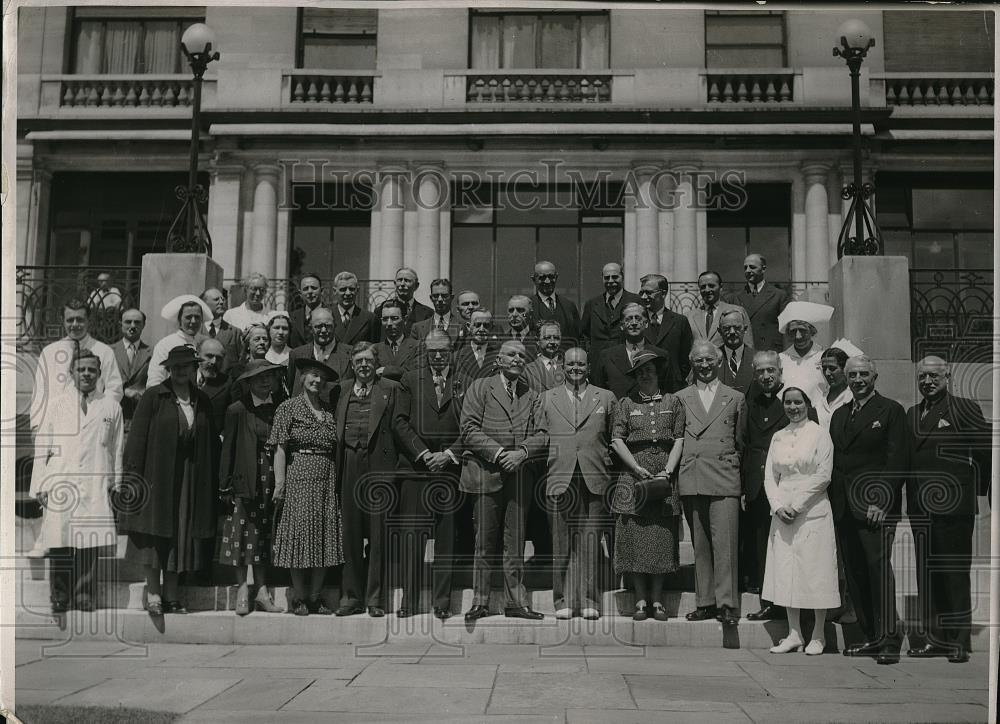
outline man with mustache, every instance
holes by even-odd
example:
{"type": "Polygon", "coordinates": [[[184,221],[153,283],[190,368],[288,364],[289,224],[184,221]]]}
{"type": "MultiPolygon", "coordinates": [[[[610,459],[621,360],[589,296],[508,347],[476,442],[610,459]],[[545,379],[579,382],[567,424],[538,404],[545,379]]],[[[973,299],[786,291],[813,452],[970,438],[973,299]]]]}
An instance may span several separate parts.
{"type": "Polygon", "coordinates": [[[616,262],[608,262],[602,269],[604,292],[585,303],[581,319],[581,335],[588,350],[589,356],[595,366],[599,363],[603,350],[621,341],[622,313],[628,304],[642,302],[637,294],[624,289],[622,265],[616,262]]]}

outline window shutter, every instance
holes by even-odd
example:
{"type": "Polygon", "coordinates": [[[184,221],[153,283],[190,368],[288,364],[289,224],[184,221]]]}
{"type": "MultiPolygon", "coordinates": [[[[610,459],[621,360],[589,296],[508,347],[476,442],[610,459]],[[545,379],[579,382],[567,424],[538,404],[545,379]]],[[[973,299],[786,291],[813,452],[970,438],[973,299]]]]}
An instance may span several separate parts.
{"type": "Polygon", "coordinates": [[[907,11],[883,11],[885,68],[887,72],[925,71],[930,72],[993,72],[994,45],[992,35],[993,13],[986,11],[907,11]]]}

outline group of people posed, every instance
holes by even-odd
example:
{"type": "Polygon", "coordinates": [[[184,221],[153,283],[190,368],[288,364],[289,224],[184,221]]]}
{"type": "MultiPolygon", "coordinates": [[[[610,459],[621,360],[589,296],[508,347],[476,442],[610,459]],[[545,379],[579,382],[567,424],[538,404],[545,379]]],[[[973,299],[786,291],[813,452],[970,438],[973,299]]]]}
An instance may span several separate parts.
{"type": "Polygon", "coordinates": [[[698,279],[701,303],[683,315],[667,308],[668,280],[661,274],[645,274],[637,294],[624,289],[621,264],[609,263],[602,269],[604,290],[580,309],[557,289],[558,268],[546,260],[534,265],[532,295],[513,295],[496,319],[471,289],[455,296],[449,279],[431,281],[430,308],[413,299],[420,281],[409,267],[396,272],[394,295],[370,311],[360,307],[358,277],[343,271],[333,281],[334,304],[324,306],[321,278],[307,273],[298,282],[302,304],[289,312],[266,309],[268,281],[257,273],[243,282],[247,301],[229,310],[218,288],[174,298],[160,312],[178,328],[151,347],[141,340],[147,315],[137,308],[121,311],[122,339],[109,347],[88,335],[88,303],[73,300],[64,306],[65,337],[41,351],[31,414],[37,448],[30,492],[45,509],[34,553],[52,558],[52,611],[94,610],[97,550],[126,534],[126,558],[145,566],[147,609],[152,616],[185,613],[178,578],[218,563],[236,570],[236,614],[282,610],[268,585],[269,568],[290,569],[290,613],[385,616],[390,562],[395,563],[403,588],[397,617],[421,614],[421,590],[430,587],[433,616],[450,618],[457,516],[473,511],[473,599],[466,622],[497,614],[489,605],[494,570],[499,564],[506,617],[536,620],[524,582],[527,522],[534,513],[548,525],[532,540],[551,562],[556,619],[602,617],[602,592],[623,582],[635,592],[633,620],[669,620],[663,594],[667,577],[678,570],[682,515],[694,543],[696,607],[685,618],[738,624],[742,591],[760,594],[760,610],[745,615],[750,620],[788,619],[788,633],[770,651],[822,654],[826,615],[859,624],[865,639],[843,653],[898,662],[902,637],[890,556],[903,501],[915,536],[923,639],[907,655],[968,661],[971,629],[970,570],[977,499],[989,481],[989,429],[977,403],[950,393],[950,363],[932,355],[916,363],[921,402],[908,409],[877,392],[877,363],[844,338],[823,349],[813,339],[833,308],[796,300],[765,280],[766,259],[754,253],[744,260],[746,286],[723,300],[721,275],[707,270],[698,279]],[[324,599],[327,573],[340,566],[340,601],[324,599]],[[801,609],[812,610],[812,634],[803,631],[801,609]],[[433,538],[433,564],[425,567],[424,550],[433,538]],[[614,580],[607,581],[604,553],[613,561],[614,580]]]}

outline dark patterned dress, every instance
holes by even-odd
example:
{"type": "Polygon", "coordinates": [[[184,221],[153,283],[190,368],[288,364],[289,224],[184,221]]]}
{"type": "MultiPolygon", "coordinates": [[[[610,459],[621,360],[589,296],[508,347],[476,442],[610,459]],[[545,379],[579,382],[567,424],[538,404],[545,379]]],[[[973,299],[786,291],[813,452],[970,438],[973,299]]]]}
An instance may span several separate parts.
{"type": "MultiPolygon", "coordinates": [[[[255,455],[257,472],[255,488],[256,494],[253,498],[234,497],[231,507],[225,510],[218,541],[217,559],[220,564],[238,566],[269,564],[270,558],[274,480],[273,457],[267,445],[274,411],[273,403],[264,403],[256,408],[253,414],[245,412],[257,441],[256,447],[252,450],[244,450],[239,446],[232,452],[237,456],[255,455]]],[[[224,445],[223,454],[229,453],[228,445],[224,445]]]]}
{"type": "Polygon", "coordinates": [[[336,424],[332,412],[324,411],[322,420],[317,419],[304,396],[300,395],[283,402],[276,411],[268,443],[270,447],[284,446],[286,454],[286,469],[283,507],[275,529],[272,554],[272,565],[284,568],[332,567],[343,563],[342,521],[340,507],[335,489],[336,424]]]}
{"type": "MultiPolygon", "coordinates": [[[[612,512],[617,515],[614,560],[616,572],[623,573],[665,574],[676,571],[679,566],[679,516],[681,512],[679,491],[675,481],[669,496],[662,501],[656,516],[650,517],[636,513],[635,477],[629,469],[619,474],[612,503],[612,512]]],[[[659,401],[641,402],[623,397],[616,406],[611,439],[622,439],[638,464],[654,474],[663,471],[675,440],[683,439],[685,423],[683,404],[675,395],[665,393],[659,401]]]]}

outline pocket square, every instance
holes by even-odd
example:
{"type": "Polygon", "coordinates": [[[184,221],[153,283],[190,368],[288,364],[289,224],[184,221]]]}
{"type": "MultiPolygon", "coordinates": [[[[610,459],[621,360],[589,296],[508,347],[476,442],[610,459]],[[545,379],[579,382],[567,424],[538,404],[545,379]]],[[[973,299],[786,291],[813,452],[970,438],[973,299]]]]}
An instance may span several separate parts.
{"type": "Polygon", "coordinates": [[[872,423],[871,429],[876,429],[881,428],[881,424],[880,421],[876,420],[872,423]]]}
{"type": "Polygon", "coordinates": [[[944,419],[940,419],[937,424],[937,427],[940,428],[950,427],[951,426],[949,422],[948,421],[944,419]]]}
{"type": "Polygon", "coordinates": [[[595,410],[595,414],[605,414],[605,409],[602,405],[595,410]]]}

